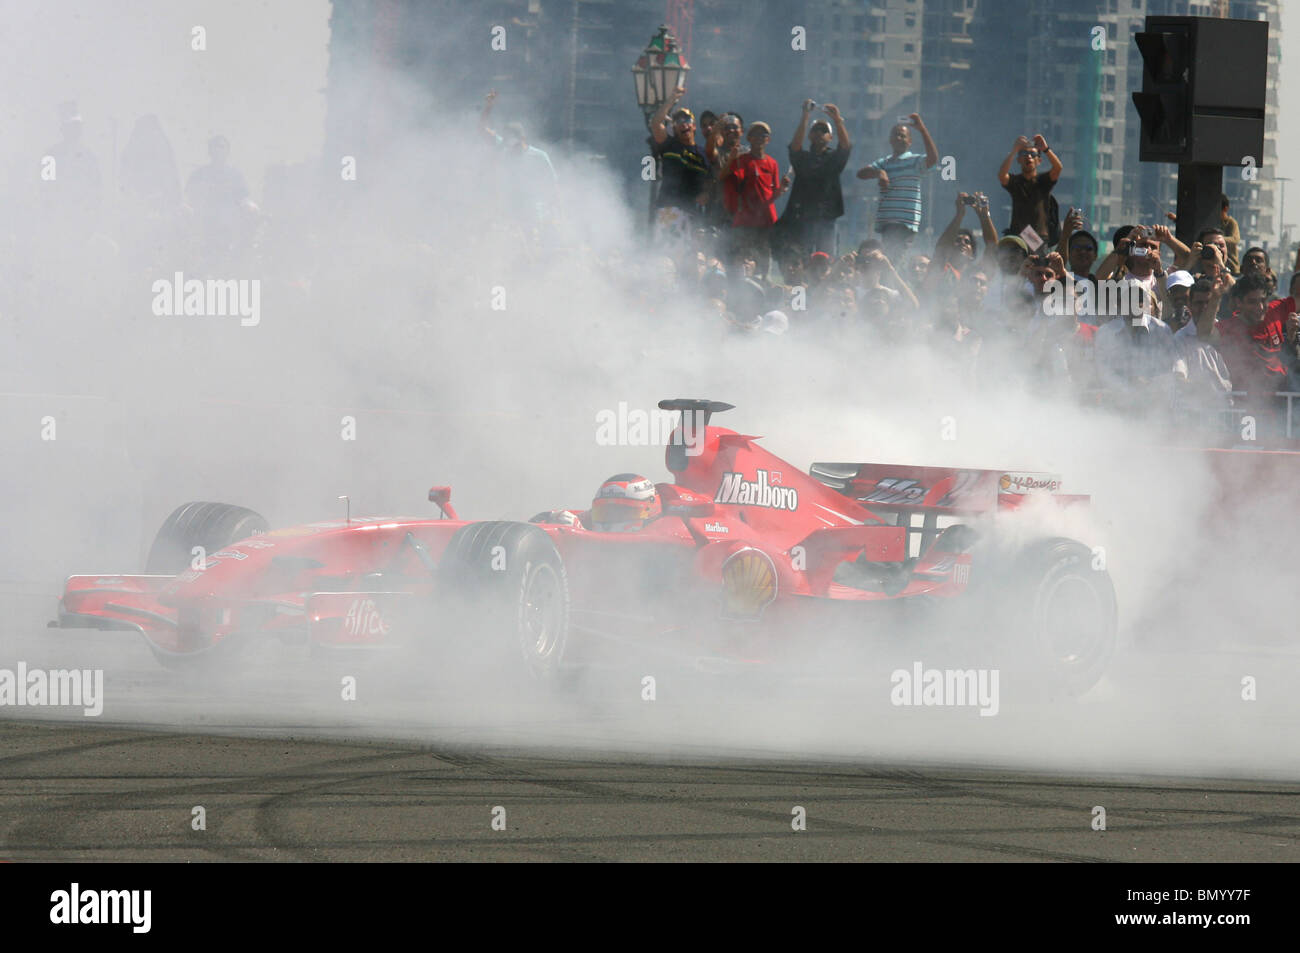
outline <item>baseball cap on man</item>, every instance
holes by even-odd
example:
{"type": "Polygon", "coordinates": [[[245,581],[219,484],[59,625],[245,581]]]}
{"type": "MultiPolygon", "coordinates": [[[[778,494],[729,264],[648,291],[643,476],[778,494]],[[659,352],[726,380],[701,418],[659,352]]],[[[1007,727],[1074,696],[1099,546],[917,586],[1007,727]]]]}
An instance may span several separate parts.
{"type": "Polygon", "coordinates": [[[694,114],[687,108],[683,107],[678,109],[673,113],[672,118],[675,123],[695,120],[694,114]]]}
{"type": "Polygon", "coordinates": [[[1077,239],[1082,238],[1088,241],[1092,246],[1095,251],[1099,250],[1099,246],[1096,237],[1086,230],[1079,229],[1070,234],[1069,242],[1072,247],[1077,239]]]}
{"type": "Polygon", "coordinates": [[[748,134],[751,134],[756,131],[761,131],[771,135],[771,128],[767,123],[760,121],[756,121],[749,126],[748,134]]]}
{"type": "Polygon", "coordinates": [[[1166,280],[1166,289],[1169,290],[1176,286],[1190,287],[1194,285],[1195,281],[1194,277],[1187,271],[1183,270],[1178,270],[1169,273],[1166,280]]]}
{"type": "Polygon", "coordinates": [[[1025,241],[1021,238],[1017,236],[1004,236],[998,242],[998,248],[1009,247],[1016,247],[1028,254],[1029,249],[1025,241]]]}

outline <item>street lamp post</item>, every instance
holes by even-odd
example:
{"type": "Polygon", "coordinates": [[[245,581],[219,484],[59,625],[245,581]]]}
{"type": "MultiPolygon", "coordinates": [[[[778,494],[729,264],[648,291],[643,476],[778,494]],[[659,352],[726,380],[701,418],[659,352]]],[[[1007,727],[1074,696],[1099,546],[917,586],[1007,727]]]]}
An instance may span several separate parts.
{"type": "MultiPolygon", "coordinates": [[[[678,42],[666,25],[662,25],[641,54],[632,70],[637,99],[648,131],[651,118],[677,87],[685,85],[686,75],[691,69],[678,47],[678,42]]],[[[661,170],[660,163],[656,159],[654,180],[651,184],[649,200],[649,223],[653,225],[655,199],[661,170]]],[[[651,134],[647,139],[653,155],[655,145],[654,138],[651,134]]]]}
{"type": "Polygon", "coordinates": [[[1274,180],[1281,183],[1280,192],[1279,226],[1280,230],[1279,246],[1283,257],[1289,253],[1289,246],[1288,236],[1285,219],[1285,195],[1286,183],[1292,180],[1288,177],[1274,176],[1274,180]]]}

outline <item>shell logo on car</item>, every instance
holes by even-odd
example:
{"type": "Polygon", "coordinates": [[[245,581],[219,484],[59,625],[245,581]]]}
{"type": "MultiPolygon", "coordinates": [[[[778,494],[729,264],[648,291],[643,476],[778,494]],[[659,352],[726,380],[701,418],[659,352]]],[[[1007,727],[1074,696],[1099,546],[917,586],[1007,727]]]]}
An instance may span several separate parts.
{"type": "Polygon", "coordinates": [[[731,555],[722,565],[722,613],[725,618],[744,619],[757,618],[775,598],[777,593],[777,578],[775,566],[770,557],[761,551],[753,548],[745,548],[731,555]]]}

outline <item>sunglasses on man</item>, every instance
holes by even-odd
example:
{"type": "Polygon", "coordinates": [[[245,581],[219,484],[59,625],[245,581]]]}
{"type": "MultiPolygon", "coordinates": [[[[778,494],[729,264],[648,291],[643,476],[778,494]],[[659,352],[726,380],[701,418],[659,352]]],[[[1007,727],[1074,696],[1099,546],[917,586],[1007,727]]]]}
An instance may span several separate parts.
{"type": "Polygon", "coordinates": [[[1022,150],[1018,153],[1020,158],[1039,158],[1039,153],[1035,150],[1022,150]]]}

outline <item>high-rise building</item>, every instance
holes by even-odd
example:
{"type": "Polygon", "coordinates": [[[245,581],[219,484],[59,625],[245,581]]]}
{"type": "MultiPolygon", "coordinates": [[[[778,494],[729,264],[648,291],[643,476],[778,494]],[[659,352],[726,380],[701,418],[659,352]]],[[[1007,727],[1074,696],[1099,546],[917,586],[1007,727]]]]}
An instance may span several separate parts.
{"type": "MultiPolygon", "coordinates": [[[[814,0],[803,5],[809,44],[804,77],[808,96],[820,102],[834,102],[842,111],[856,150],[849,169],[856,169],[887,151],[888,130],[898,116],[918,111],[921,106],[922,74],[922,0],[878,0],[868,3],[845,0],[814,0]]],[[[857,183],[845,188],[846,214],[840,225],[841,246],[854,243],[867,235],[879,193],[874,183],[857,183]]]]}
{"type": "MultiPolygon", "coordinates": [[[[1055,193],[1063,215],[1068,205],[1083,207],[1090,228],[1104,240],[1120,223],[1158,221],[1176,205],[1176,166],[1138,162],[1139,118],[1129,95],[1142,86],[1142,61],[1132,37],[1148,15],[1222,15],[1270,22],[1265,153],[1253,181],[1227,169],[1224,185],[1247,242],[1277,245],[1277,74],[1280,61],[1280,0],[802,0],[487,0],[469,6],[455,0],[334,0],[330,101],[386,102],[394,93],[375,78],[374,63],[420,77],[432,98],[473,108],[489,86],[500,89],[502,117],[523,118],[532,136],[606,163],[636,191],[646,142],[629,70],[661,22],[690,23],[691,41],[687,105],[696,110],[736,110],[748,123],[761,118],[773,126],[772,152],[781,163],[803,99],[837,103],[847,120],[855,151],[845,178],[846,216],[841,229],[842,245],[868,235],[879,195],[875,183],[853,180],[852,171],[888,150],[888,131],[899,116],[920,111],[950,165],[926,177],[922,248],[947,223],[957,191],[989,193],[1000,230],[1009,220],[1010,204],[995,175],[1016,136],[1042,132],[1065,164],[1055,193]],[[505,27],[509,50],[490,49],[489,30],[505,27]]],[[[352,136],[351,126],[331,129],[352,136]]]]}
{"type": "MultiPolygon", "coordinates": [[[[1265,154],[1255,179],[1243,179],[1240,169],[1225,169],[1224,190],[1232,202],[1246,241],[1271,247],[1279,241],[1276,215],[1276,82],[1280,59],[1280,29],[1277,0],[1244,0],[1227,4],[1181,0],[1002,0],[979,3],[976,9],[974,87],[991,108],[989,129],[998,129],[990,172],[1005,154],[1016,134],[1042,132],[1065,165],[1055,193],[1063,214],[1069,204],[1083,208],[1089,226],[1102,240],[1120,225],[1135,222],[1166,223],[1165,214],[1176,208],[1177,166],[1138,161],[1140,122],[1130,94],[1142,88],[1143,62],[1132,36],[1144,29],[1146,16],[1211,16],[1224,11],[1233,18],[1266,20],[1270,23],[1268,112],[1266,118],[1265,154]],[[1008,129],[1008,120],[1019,122],[1018,130],[1008,129]]],[[[1009,216],[1009,202],[1001,201],[996,222],[1009,216]]]]}

